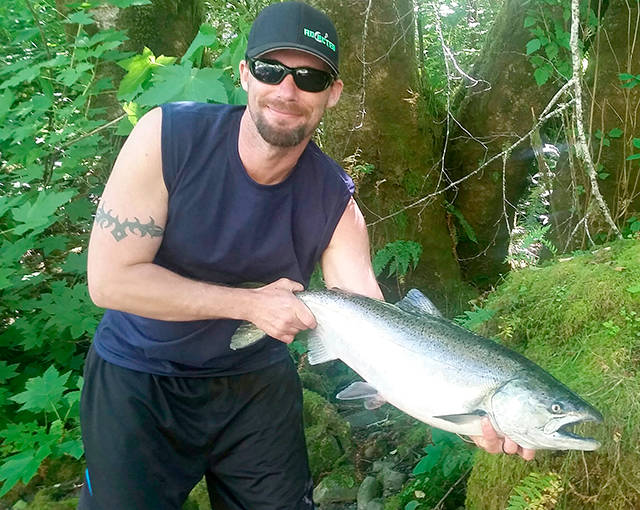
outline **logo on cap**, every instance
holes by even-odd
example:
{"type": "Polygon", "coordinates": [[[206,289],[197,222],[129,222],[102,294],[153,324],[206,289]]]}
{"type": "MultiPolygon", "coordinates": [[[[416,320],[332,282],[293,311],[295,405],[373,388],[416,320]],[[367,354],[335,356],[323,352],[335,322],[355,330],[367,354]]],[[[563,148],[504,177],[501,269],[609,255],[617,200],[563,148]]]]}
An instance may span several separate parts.
{"type": "Polygon", "coordinates": [[[328,39],[328,35],[326,32],[324,36],[318,31],[313,31],[307,28],[304,28],[304,35],[314,39],[318,42],[325,45],[333,51],[337,50],[335,44],[328,39]]]}

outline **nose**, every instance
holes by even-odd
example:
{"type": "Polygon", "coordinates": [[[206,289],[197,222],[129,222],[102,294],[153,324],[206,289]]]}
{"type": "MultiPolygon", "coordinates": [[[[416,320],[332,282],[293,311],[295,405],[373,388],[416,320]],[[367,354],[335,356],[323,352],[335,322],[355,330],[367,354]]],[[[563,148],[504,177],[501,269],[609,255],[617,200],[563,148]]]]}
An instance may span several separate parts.
{"type": "Polygon", "coordinates": [[[293,98],[298,94],[298,89],[291,74],[288,74],[278,85],[278,92],[281,97],[286,98],[293,98]]]}

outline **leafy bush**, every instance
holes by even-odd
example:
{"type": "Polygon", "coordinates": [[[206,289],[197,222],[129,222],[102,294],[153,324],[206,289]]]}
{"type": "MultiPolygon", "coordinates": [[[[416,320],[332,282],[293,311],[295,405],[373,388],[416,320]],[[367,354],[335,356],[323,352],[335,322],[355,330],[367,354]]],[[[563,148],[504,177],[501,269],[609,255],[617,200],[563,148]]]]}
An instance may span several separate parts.
{"type": "MultiPolygon", "coordinates": [[[[123,52],[119,49],[127,37],[123,30],[96,30],[91,9],[101,2],[76,4],[65,16],[57,9],[55,0],[9,0],[0,4],[0,42],[5,51],[0,58],[0,168],[0,383],[0,436],[3,440],[0,449],[0,497],[21,480],[24,484],[32,478],[43,460],[70,455],[78,459],[82,454],[78,415],[83,359],[102,312],[91,303],[86,286],[86,249],[95,205],[122,140],[117,134],[125,134],[142,113],[163,101],[192,99],[225,102],[244,102],[231,70],[237,59],[242,36],[227,43],[237,51],[222,51],[212,68],[200,68],[205,50],[218,44],[213,30],[203,25],[184,58],[155,58],[147,49],[141,56],[123,52]],[[117,84],[106,70],[117,62],[129,71],[119,90],[125,114],[116,119],[108,119],[106,104],[119,104],[113,100],[117,84]]],[[[109,0],[119,8],[149,3],[148,0],[109,0]]]]}

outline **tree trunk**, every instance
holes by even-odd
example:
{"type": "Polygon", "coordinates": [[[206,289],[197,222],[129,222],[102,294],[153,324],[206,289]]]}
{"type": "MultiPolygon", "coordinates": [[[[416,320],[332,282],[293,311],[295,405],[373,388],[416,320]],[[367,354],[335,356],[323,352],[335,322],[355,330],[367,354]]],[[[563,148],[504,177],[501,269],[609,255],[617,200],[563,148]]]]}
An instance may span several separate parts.
{"type": "MultiPolygon", "coordinates": [[[[610,0],[590,51],[589,66],[585,75],[583,117],[590,134],[591,152],[599,173],[598,185],[618,227],[623,229],[627,220],[640,212],[640,160],[626,160],[630,155],[640,153],[640,148],[633,147],[633,138],[640,139],[640,83],[632,88],[624,87],[619,74],[640,75],[640,5],[638,1],[610,0]]],[[[592,199],[589,180],[584,169],[568,154],[558,166],[551,199],[552,213],[555,228],[554,241],[563,250],[586,247],[599,231],[605,232],[609,230],[592,199]]]]}
{"type": "MultiPolygon", "coordinates": [[[[447,156],[447,166],[454,181],[473,173],[481,164],[513,144],[517,139],[531,130],[535,123],[534,115],[539,116],[557,89],[555,85],[549,84],[539,87],[533,77],[533,69],[525,55],[525,48],[532,35],[523,27],[527,6],[526,0],[506,0],[487,38],[487,42],[471,76],[480,82],[467,90],[456,117],[468,133],[460,131],[454,134],[447,156]]],[[[477,243],[466,237],[458,241],[457,250],[466,279],[482,286],[495,282],[500,274],[508,270],[505,260],[510,240],[508,225],[512,225],[515,206],[527,189],[529,172],[532,165],[533,153],[527,140],[504,159],[500,158],[460,184],[451,201],[472,227],[477,243]]]]}
{"type": "Polygon", "coordinates": [[[352,174],[357,186],[357,200],[370,226],[368,230],[375,250],[394,240],[412,240],[421,244],[423,249],[419,265],[411,276],[412,285],[426,288],[440,305],[457,309],[464,298],[460,294],[461,278],[454,251],[441,194],[421,207],[403,211],[404,207],[435,190],[438,183],[441,129],[425,109],[417,86],[413,7],[411,0],[372,0],[368,2],[348,0],[322,0],[319,6],[335,21],[340,37],[341,77],[345,83],[343,95],[337,107],[326,115],[322,140],[325,149],[352,174]],[[376,221],[392,213],[399,213],[391,219],[376,221]]]}

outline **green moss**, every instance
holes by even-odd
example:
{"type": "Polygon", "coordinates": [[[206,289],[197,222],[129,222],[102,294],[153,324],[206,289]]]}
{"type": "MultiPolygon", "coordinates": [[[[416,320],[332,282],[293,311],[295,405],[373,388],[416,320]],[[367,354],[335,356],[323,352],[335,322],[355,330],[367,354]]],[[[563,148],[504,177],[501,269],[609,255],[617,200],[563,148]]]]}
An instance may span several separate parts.
{"type": "Polygon", "coordinates": [[[33,501],[27,504],[15,503],[14,508],[21,510],[75,510],[78,503],[78,497],[66,498],[62,500],[57,500],[51,495],[51,491],[47,489],[44,489],[35,495],[33,501]]]}
{"type": "Polygon", "coordinates": [[[349,424],[339,416],[333,405],[316,393],[304,389],[304,411],[305,433],[312,476],[317,483],[324,474],[334,471],[337,466],[348,463],[352,464],[353,448],[349,424]]]}
{"type": "Polygon", "coordinates": [[[510,491],[532,472],[544,473],[555,471],[562,477],[564,490],[555,509],[603,509],[640,508],[640,473],[637,468],[640,463],[640,372],[640,294],[629,291],[640,284],[640,243],[628,239],[591,253],[580,253],[544,267],[513,272],[488,300],[484,306],[496,311],[493,319],[482,328],[482,333],[497,337],[539,364],[599,409],[605,417],[604,424],[585,424],[577,431],[601,440],[602,447],[594,452],[538,452],[534,461],[527,463],[517,458],[479,454],[468,484],[467,507],[472,510],[497,510],[506,507],[510,491]]]}

